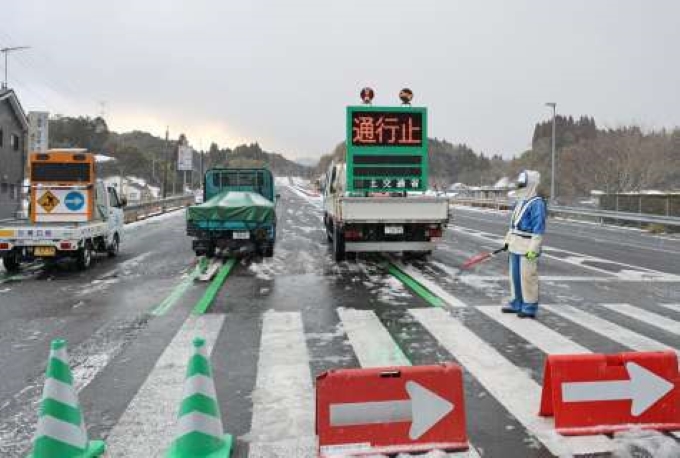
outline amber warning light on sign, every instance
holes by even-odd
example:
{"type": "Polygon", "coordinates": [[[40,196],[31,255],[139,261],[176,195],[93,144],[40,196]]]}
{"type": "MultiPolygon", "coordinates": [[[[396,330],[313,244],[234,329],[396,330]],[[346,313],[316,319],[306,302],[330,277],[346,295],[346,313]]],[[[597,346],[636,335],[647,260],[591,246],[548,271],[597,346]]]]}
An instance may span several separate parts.
{"type": "Polygon", "coordinates": [[[352,146],[402,146],[421,147],[423,140],[423,123],[422,112],[385,112],[373,111],[369,112],[355,111],[352,115],[352,146]]]}

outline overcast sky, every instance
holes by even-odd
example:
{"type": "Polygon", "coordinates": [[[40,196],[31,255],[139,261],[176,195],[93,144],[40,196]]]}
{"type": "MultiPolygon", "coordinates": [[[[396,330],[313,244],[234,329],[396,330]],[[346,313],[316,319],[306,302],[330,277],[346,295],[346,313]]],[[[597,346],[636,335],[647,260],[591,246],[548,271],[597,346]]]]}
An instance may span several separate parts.
{"type": "Polygon", "coordinates": [[[611,127],[635,122],[648,129],[680,125],[680,1],[575,0],[567,1],[526,0],[466,1],[444,0],[286,0],[1,0],[0,46],[30,45],[33,49],[12,55],[10,63],[10,85],[16,88],[26,110],[37,109],[71,115],[97,115],[101,110],[100,101],[106,101],[105,113],[112,130],[142,129],[161,136],[168,124],[173,137],[184,131],[195,148],[213,141],[225,147],[256,140],[267,149],[293,157],[316,157],[331,150],[344,136],[344,106],[358,102],[358,90],[367,84],[376,90],[376,104],[397,104],[399,88],[407,86],[415,92],[414,104],[429,107],[430,136],[468,144],[478,151],[513,156],[529,147],[534,124],[551,116],[545,102],[556,101],[559,113],[594,116],[598,124],[611,127]]]}

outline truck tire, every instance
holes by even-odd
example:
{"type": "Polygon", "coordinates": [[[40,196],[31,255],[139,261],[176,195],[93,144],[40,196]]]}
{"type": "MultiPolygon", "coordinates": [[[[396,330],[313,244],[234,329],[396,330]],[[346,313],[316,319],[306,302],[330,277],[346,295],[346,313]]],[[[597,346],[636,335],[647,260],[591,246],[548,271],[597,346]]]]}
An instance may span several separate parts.
{"type": "Polygon", "coordinates": [[[262,252],[262,256],[266,258],[270,258],[274,256],[274,246],[272,245],[267,245],[263,247],[262,252]]]}
{"type": "Polygon", "coordinates": [[[341,262],[345,260],[346,256],[344,235],[341,229],[334,225],[333,238],[333,248],[334,258],[336,262],[341,262]]]}
{"type": "Polygon", "coordinates": [[[17,252],[11,252],[3,257],[3,264],[5,268],[8,272],[13,273],[20,271],[20,258],[17,252]]]}
{"type": "Polygon", "coordinates": [[[92,260],[92,249],[89,243],[86,243],[83,247],[78,250],[76,256],[76,264],[79,270],[86,270],[90,267],[92,260]]]}
{"type": "Polygon", "coordinates": [[[328,243],[332,242],[331,227],[330,219],[325,213],[324,218],[324,222],[325,230],[327,241],[328,243]]]}
{"type": "Polygon", "coordinates": [[[108,247],[107,251],[108,257],[112,258],[118,255],[120,248],[120,243],[119,238],[117,234],[115,234],[113,240],[112,244],[108,247]]]}

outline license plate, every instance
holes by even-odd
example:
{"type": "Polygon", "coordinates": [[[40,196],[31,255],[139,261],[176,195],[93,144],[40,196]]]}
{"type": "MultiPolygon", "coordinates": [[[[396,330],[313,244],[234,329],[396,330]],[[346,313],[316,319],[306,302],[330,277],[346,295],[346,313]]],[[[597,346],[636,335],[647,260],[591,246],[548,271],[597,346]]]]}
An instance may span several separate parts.
{"type": "Polygon", "coordinates": [[[55,247],[48,246],[45,246],[41,247],[35,247],[34,251],[34,255],[36,256],[45,257],[51,257],[55,256],[56,252],[56,251],[55,247]]]}
{"type": "Polygon", "coordinates": [[[249,240],[250,238],[250,233],[248,232],[233,232],[233,239],[238,240],[249,240]]]}
{"type": "Polygon", "coordinates": [[[385,226],[384,231],[385,235],[400,235],[404,233],[404,229],[403,226],[385,226]]]}

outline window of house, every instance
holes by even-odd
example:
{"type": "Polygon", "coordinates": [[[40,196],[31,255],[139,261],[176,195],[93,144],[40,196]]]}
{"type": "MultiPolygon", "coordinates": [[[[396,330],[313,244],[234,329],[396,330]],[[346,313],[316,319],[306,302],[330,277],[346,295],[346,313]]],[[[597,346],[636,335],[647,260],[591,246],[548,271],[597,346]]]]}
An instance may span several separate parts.
{"type": "Polygon", "coordinates": [[[20,140],[18,135],[14,134],[12,134],[11,137],[11,146],[14,151],[19,151],[20,147],[20,140]]]}
{"type": "Polygon", "coordinates": [[[11,200],[15,200],[17,199],[16,192],[16,185],[14,184],[10,184],[9,186],[10,198],[11,200]]]}
{"type": "Polygon", "coordinates": [[[3,131],[4,130],[0,129],[0,147],[4,146],[3,145],[3,131]]]}

